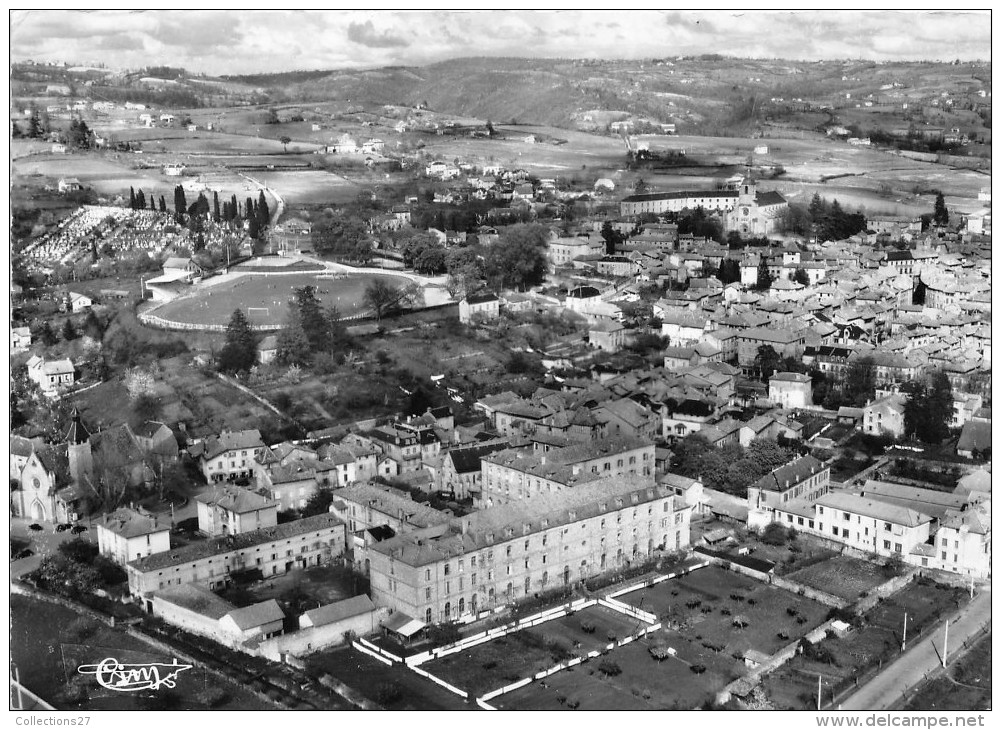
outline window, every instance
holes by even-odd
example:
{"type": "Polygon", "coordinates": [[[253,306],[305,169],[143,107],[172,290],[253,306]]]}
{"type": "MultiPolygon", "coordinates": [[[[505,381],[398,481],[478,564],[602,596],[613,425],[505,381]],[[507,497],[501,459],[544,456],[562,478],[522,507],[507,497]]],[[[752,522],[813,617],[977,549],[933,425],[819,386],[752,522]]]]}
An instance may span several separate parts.
{"type": "Polygon", "coordinates": [[[430,573],[430,569],[426,569],[425,574],[425,579],[429,581],[431,577],[430,573]]]}
{"type": "Polygon", "coordinates": [[[444,569],[444,575],[448,576],[450,573],[450,568],[449,564],[445,564],[444,569]]]}
{"type": "Polygon", "coordinates": [[[426,600],[430,600],[431,598],[431,588],[426,588],[426,600]]]}
{"type": "Polygon", "coordinates": [[[902,553],[902,544],[900,543],[895,543],[894,546],[894,551],[897,553],[902,553]]]}
{"type": "Polygon", "coordinates": [[[891,529],[891,524],[888,522],[884,522],[884,531],[890,531],[891,529]]]}
{"type": "Polygon", "coordinates": [[[890,543],[888,540],[884,540],[883,543],[883,548],[887,550],[891,549],[890,548],[890,543]]]}

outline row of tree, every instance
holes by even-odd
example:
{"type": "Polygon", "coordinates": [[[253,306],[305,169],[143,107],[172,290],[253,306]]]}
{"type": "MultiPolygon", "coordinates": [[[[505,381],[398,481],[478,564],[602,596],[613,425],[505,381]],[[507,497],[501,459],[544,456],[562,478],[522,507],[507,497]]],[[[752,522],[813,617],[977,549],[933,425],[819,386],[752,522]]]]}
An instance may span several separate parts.
{"type": "Polygon", "coordinates": [[[846,212],[836,199],[832,202],[820,197],[819,193],[815,193],[808,207],[791,202],[782,217],[781,224],[784,231],[801,235],[816,237],[819,241],[842,240],[866,229],[866,217],[862,212],[846,212]]]}

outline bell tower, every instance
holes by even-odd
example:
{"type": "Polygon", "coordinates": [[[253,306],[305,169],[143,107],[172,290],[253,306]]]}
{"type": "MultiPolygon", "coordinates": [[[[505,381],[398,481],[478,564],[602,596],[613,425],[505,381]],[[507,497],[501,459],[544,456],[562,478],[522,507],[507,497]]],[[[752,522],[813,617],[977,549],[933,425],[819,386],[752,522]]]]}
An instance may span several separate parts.
{"type": "Polygon", "coordinates": [[[67,453],[71,478],[74,484],[80,484],[83,477],[89,477],[93,472],[93,460],[90,441],[90,433],[83,423],[78,408],[74,408],[72,415],[72,421],[67,434],[67,453]]]}

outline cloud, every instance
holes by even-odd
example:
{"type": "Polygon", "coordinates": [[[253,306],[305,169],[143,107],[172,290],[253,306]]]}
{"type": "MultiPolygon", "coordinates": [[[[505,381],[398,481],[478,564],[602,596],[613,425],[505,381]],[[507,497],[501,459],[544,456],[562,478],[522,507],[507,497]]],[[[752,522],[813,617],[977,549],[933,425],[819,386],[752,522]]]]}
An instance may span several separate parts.
{"type": "Polygon", "coordinates": [[[116,34],[102,37],[97,44],[97,48],[104,50],[121,51],[133,51],[142,50],[146,47],[141,36],[132,34],[116,34]]]}
{"type": "Polygon", "coordinates": [[[245,37],[238,25],[237,15],[231,12],[220,12],[191,17],[181,16],[164,20],[152,35],[160,42],[166,45],[183,47],[198,48],[208,52],[214,47],[222,46],[228,47],[236,45],[245,37]]]}
{"type": "Polygon", "coordinates": [[[389,31],[377,32],[371,20],[364,23],[350,23],[347,32],[348,39],[355,43],[373,48],[403,48],[410,46],[410,41],[400,36],[393,36],[389,31]]]}

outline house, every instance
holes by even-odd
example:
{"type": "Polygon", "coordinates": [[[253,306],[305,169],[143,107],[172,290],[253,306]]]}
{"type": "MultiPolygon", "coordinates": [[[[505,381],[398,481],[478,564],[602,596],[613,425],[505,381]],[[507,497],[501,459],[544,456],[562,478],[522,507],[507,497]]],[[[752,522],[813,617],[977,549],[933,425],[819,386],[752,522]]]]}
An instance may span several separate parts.
{"type": "Polygon", "coordinates": [[[199,532],[211,536],[232,535],[259,530],[277,525],[278,503],[254,492],[234,485],[225,485],[200,494],[196,496],[199,532]]]}
{"type": "Polygon", "coordinates": [[[810,376],[800,373],[788,372],[774,373],[769,380],[769,400],[786,409],[802,408],[813,405],[812,396],[812,385],[810,376]]]}
{"type": "Polygon", "coordinates": [[[88,310],[93,304],[93,300],[86,295],[75,292],[71,292],[67,295],[68,307],[72,313],[77,313],[88,310]]]}
{"type": "Polygon", "coordinates": [[[123,566],[127,563],[138,558],[170,550],[169,523],[159,522],[157,517],[142,510],[123,507],[101,517],[97,524],[98,545],[100,554],[123,566]]]}
{"type": "Polygon", "coordinates": [[[51,152],[54,154],[64,154],[67,152],[67,148],[65,144],[57,143],[51,145],[51,152]]]}
{"type": "Polygon", "coordinates": [[[627,332],[623,324],[616,321],[598,321],[588,325],[588,340],[591,345],[599,349],[609,352],[617,352],[625,345],[627,332]]]}
{"type": "Polygon", "coordinates": [[[31,332],[29,327],[11,327],[11,354],[27,350],[31,344],[31,332]]]}
{"type": "Polygon", "coordinates": [[[510,447],[508,440],[495,440],[495,441],[465,448],[452,449],[444,454],[438,480],[440,490],[453,494],[455,499],[478,498],[480,492],[481,458],[510,447]]]}
{"type": "Polygon", "coordinates": [[[192,456],[199,459],[201,470],[207,481],[216,482],[241,478],[250,478],[253,474],[254,457],[258,456],[266,447],[257,428],[235,432],[225,431],[193,445],[188,449],[192,456]]]}
{"type": "Polygon", "coordinates": [[[992,447],[991,440],[991,421],[969,420],[963,427],[957,447],[957,454],[967,458],[988,459],[992,447]]]}
{"type": "Polygon", "coordinates": [[[910,554],[916,547],[927,542],[930,535],[931,517],[908,507],[895,505],[861,496],[842,492],[833,492],[822,496],[815,503],[816,532],[822,536],[861,550],[885,557],[898,555],[903,558],[910,554]]]}
{"type": "Polygon", "coordinates": [[[906,400],[906,396],[899,394],[890,394],[871,402],[863,408],[862,429],[864,433],[872,435],[879,435],[885,432],[897,439],[904,435],[904,411],[906,400]]]}
{"type": "Polygon", "coordinates": [[[677,371],[699,366],[711,362],[722,362],[722,350],[704,339],[694,345],[681,347],[677,346],[671,346],[664,348],[664,369],[672,371],[677,371]]]}
{"type": "Polygon", "coordinates": [[[450,520],[450,514],[433,508],[429,505],[414,501],[409,493],[370,483],[359,483],[335,491],[331,512],[345,523],[349,536],[376,527],[388,526],[397,534],[409,532],[429,526],[442,524],[450,520]]]}
{"type": "Polygon", "coordinates": [[[277,356],[277,336],[273,335],[268,335],[262,339],[257,348],[259,362],[263,365],[273,362],[277,356]]]}
{"type": "Polygon", "coordinates": [[[500,300],[495,294],[485,293],[470,295],[463,298],[459,303],[459,319],[464,324],[469,324],[473,321],[473,317],[490,320],[495,319],[499,316],[500,300]]]}
{"type": "Polygon", "coordinates": [[[162,169],[164,174],[168,176],[181,176],[186,166],[180,163],[166,163],[162,169]]]}
{"type": "Polygon", "coordinates": [[[70,178],[60,178],[57,185],[58,192],[62,194],[69,192],[76,192],[82,190],[82,185],[78,179],[70,177],[70,178]]]}
{"type": "Polygon", "coordinates": [[[788,463],[773,470],[748,487],[747,503],[750,508],[766,510],[783,505],[791,500],[801,499],[807,502],[814,502],[829,491],[830,477],[830,468],[811,455],[799,457],[788,463]]]}
{"type": "Polygon", "coordinates": [[[172,462],[177,460],[179,453],[177,440],[171,429],[161,422],[153,421],[148,421],[132,431],[137,442],[146,455],[162,463],[166,461],[172,462]]]}
{"type": "Polygon", "coordinates": [[[374,604],[368,596],[364,594],[306,611],[298,619],[299,630],[316,629],[336,625],[336,629],[342,632],[342,636],[346,637],[352,634],[364,636],[376,630],[378,613],[374,604]]]}
{"type": "Polygon", "coordinates": [[[69,359],[62,359],[48,362],[36,355],[29,359],[27,365],[28,377],[38,384],[44,394],[49,395],[53,394],[59,390],[72,385],[75,381],[75,367],[69,359]]]}

